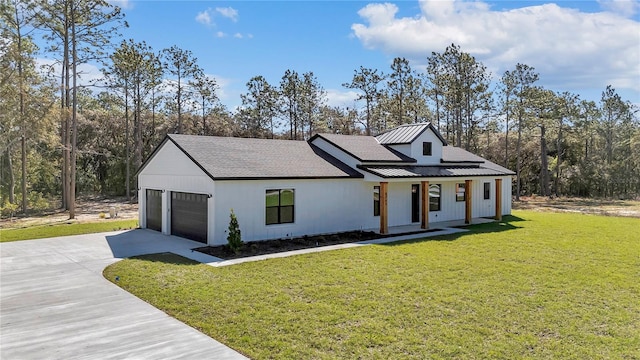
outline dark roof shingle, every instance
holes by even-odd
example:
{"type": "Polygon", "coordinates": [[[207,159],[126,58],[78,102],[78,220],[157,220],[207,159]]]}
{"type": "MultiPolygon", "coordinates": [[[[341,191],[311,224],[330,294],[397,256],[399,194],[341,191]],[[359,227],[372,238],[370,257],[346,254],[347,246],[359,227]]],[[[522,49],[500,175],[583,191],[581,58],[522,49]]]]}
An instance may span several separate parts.
{"type": "Polygon", "coordinates": [[[392,150],[378,143],[375,137],[369,136],[359,136],[332,134],[317,134],[311,140],[312,143],[314,138],[320,137],[331,143],[337,147],[353,156],[358,160],[362,162],[415,162],[415,159],[411,158],[400,153],[392,150]]]}
{"type": "Polygon", "coordinates": [[[200,167],[214,179],[253,179],[286,178],[332,178],[363,177],[360,173],[342,163],[325,152],[306,142],[300,141],[244,138],[201,136],[171,134],[166,137],[175,144],[200,167]]]}

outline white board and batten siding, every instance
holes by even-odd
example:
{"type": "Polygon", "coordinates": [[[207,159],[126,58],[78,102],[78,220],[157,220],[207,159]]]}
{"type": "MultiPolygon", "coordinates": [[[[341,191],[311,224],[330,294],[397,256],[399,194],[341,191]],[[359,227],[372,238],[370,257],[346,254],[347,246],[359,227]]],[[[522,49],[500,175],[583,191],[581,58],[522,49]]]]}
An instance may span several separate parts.
{"type": "MultiPolygon", "coordinates": [[[[456,184],[464,184],[466,180],[472,180],[472,217],[495,217],[495,181],[496,177],[471,177],[458,179],[446,178],[402,179],[402,182],[388,182],[388,226],[398,226],[411,224],[411,184],[420,184],[422,180],[428,180],[430,185],[441,184],[441,196],[440,211],[429,211],[429,223],[435,226],[435,223],[440,222],[465,219],[465,201],[456,201],[456,184]],[[484,183],[490,183],[490,199],[484,199],[484,183]]],[[[502,179],[502,215],[511,214],[511,176],[497,177],[502,179]]],[[[378,183],[369,183],[374,187],[378,183]]]]}
{"type": "MultiPolygon", "coordinates": [[[[209,176],[201,169],[174,144],[170,140],[166,142],[150,160],[138,176],[139,198],[139,219],[140,227],[146,228],[146,189],[162,190],[162,234],[170,234],[171,225],[170,200],[171,192],[180,192],[212,195],[215,190],[215,184],[209,176]]],[[[208,230],[209,238],[213,231],[215,220],[211,215],[214,209],[214,202],[212,196],[208,200],[208,230]]]]}
{"type": "Polygon", "coordinates": [[[372,228],[380,225],[378,218],[373,216],[373,189],[360,179],[300,179],[298,180],[250,180],[216,181],[215,206],[214,218],[218,219],[210,244],[215,245],[227,244],[227,232],[230,211],[232,207],[239,223],[243,239],[250,241],[280,238],[286,238],[372,228]],[[266,225],[266,191],[276,189],[294,189],[294,223],[266,225]]]}

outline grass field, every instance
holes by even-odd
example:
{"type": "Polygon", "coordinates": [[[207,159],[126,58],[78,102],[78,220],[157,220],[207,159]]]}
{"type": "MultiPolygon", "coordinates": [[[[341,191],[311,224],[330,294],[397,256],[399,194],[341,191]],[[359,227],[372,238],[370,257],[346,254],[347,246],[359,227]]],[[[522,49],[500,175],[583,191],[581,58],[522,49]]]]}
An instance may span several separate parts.
{"type": "Polygon", "coordinates": [[[5,242],[34,239],[83,234],[103,232],[137,228],[138,226],[138,220],[103,220],[99,222],[84,223],[58,224],[35,226],[26,228],[0,229],[0,242],[5,242]]]}
{"type": "Polygon", "coordinates": [[[459,359],[514,358],[559,359],[640,359],[640,240],[638,219],[575,214],[514,211],[514,215],[499,223],[474,226],[469,233],[418,241],[363,247],[256,262],[220,268],[197,264],[173,255],[157,255],[121,261],[108,267],[104,274],[108,280],[120,276],[119,285],[169,314],[254,359],[399,359],[408,358],[459,359]]]}

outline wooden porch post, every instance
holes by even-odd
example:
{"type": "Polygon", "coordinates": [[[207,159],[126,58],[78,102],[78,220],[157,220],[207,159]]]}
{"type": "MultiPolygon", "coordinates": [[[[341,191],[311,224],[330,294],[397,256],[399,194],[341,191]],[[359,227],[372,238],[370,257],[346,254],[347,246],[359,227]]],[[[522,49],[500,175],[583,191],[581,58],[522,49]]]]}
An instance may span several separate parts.
{"type": "Polygon", "coordinates": [[[422,204],[421,209],[421,229],[428,229],[429,227],[429,192],[428,194],[429,188],[429,181],[421,181],[421,200],[422,204]]]}
{"type": "Polygon", "coordinates": [[[471,224],[472,216],[472,181],[470,180],[465,180],[465,224],[471,224]]]}
{"type": "Polygon", "coordinates": [[[495,198],[495,219],[499,221],[502,219],[502,179],[495,179],[495,193],[496,191],[495,198]]]}
{"type": "Polygon", "coordinates": [[[388,234],[388,192],[387,194],[388,188],[388,182],[380,182],[380,195],[379,193],[380,199],[380,234],[388,234]]]}

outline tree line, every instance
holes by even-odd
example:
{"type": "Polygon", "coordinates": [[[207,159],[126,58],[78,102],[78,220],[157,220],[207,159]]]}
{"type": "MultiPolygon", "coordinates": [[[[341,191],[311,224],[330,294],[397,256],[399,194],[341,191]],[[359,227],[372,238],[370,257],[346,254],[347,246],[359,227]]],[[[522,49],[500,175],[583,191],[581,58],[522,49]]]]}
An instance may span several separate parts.
{"type": "Polygon", "coordinates": [[[218,98],[220,89],[215,79],[206,75],[191,51],[175,46],[157,51],[143,41],[118,40],[121,28],[128,26],[119,7],[102,0],[13,0],[1,2],[0,155],[0,205],[5,212],[24,212],[47,207],[54,198],[74,217],[76,192],[136,197],[135,172],[167,133],[305,140],[320,132],[373,136],[397,125],[430,122],[437,127],[449,144],[463,148],[516,171],[514,197],[531,194],[612,197],[632,197],[640,195],[640,127],[637,108],[608,85],[597,102],[580,99],[580,94],[551,91],[538,84],[540,76],[532,66],[519,63],[499,76],[490,73],[486,66],[455,44],[427,56],[423,72],[412,68],[408,59],[397,57],[385,71],[360,66],[342,86],[359,93],[351,106],[328,106],[327,94],[314,73],[286,69],[278,83],[270,83],[260,74],[248,80],[239,108],[227,109],[218,98]],[[82,64],[101,63],[102,77],[89,81],[82,78],[82,64]],[[55,60],[43,70],[35,61],[41,52],[55,60]],[[37,36],[47,41],[44,50],[35,46],[37,36]]]}

